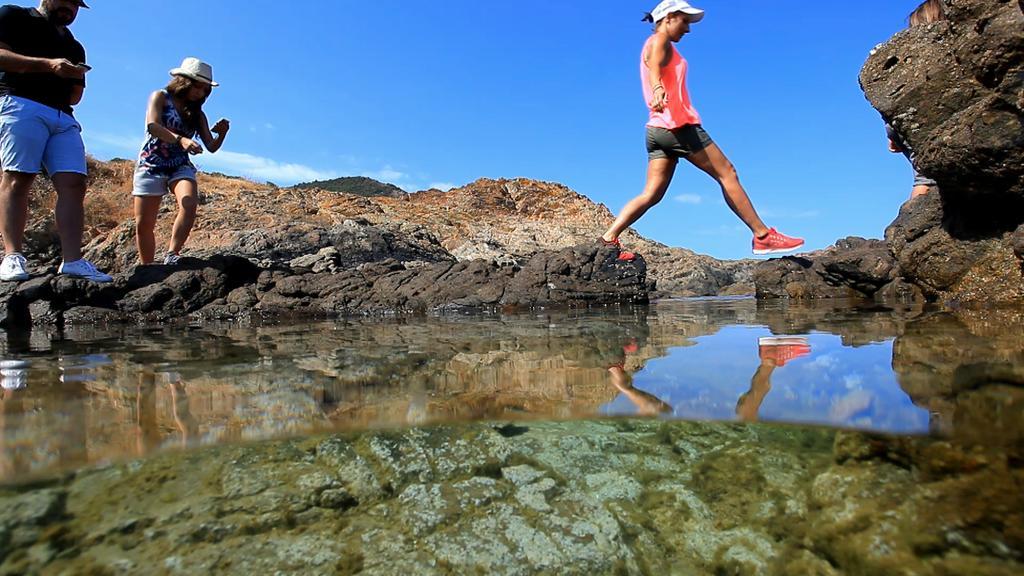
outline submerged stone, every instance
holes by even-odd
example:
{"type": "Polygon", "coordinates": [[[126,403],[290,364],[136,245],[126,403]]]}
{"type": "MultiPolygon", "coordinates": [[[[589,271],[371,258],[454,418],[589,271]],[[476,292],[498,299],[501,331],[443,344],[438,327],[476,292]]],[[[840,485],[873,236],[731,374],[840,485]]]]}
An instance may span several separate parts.
{"type": "Polygon", "coordinates": [[[189,454],[171,454],[69,476],[46,488],[10,487],[1,499],[2,572],[127,572],[153,566],[170,573],[386,574],[403,573],[583,574],[708,573],[764,574],[1013,573],[1022,570],[1021,497],[1008,486],[1023,479],[1019,463],[990,455],[985,467],[936,475],[934,459],[961,459],[979,449],[925,438],[898,438],[809,428],[646,421],[535,423],[511,441],[486,423],[330,436],[209,449],[189,454]]]}

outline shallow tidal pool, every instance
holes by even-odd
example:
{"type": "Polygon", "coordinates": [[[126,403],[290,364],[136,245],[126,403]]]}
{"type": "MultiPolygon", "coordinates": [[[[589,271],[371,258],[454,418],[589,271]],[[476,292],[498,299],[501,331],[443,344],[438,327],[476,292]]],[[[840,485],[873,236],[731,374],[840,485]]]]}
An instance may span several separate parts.
{"type": "Polygon", "coordinates": [[[802,304],[734,299],[660,301],[649,307],[488,315],[345,320],[310,324],[259,323],[158,327],[68,327],[60,332],[7,333],[2,344],[0,419],[0,573],[259,573],[1012,574],[1021,573],[1024,527],[1024,310],[946,312],[852,303],[802,304]]]}

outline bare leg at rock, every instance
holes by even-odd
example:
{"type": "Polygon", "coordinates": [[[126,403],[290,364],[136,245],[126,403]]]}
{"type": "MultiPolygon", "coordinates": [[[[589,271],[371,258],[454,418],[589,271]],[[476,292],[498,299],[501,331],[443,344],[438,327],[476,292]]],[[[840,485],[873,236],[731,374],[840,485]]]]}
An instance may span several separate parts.
{"type": "Polygon", "coordinates": [[[196,183],[190,180],[179,180],[172,185],[173,192],[177,200],[178,210],[173,227],[171,240],[167,251],[176,254],[180,253],[192,230],[196,217],[198,202],[198,192],[196,183]]]}

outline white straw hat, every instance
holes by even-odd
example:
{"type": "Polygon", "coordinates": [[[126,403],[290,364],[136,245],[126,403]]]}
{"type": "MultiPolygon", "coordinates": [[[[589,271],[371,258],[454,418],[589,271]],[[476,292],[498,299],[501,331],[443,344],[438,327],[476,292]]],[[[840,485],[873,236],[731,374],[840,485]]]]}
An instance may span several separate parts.
{"type": "Polygon", "coordinates": [[[207,63],[193,57],[187,57],[182,62],[180,66],[169,71],[170,75],[175,76],[184,76],[198,81],[207,83],[213,86],[219,86],[219,84],[213,80],[213,74],[212,67],[207,63]]]}
{"type": "Polygon", "coordinates": [[[693,7],[687,2],[683,0],[663,0],[654,8],[650,14],[650,21],[656,23],[663,19],[671,13],[681,12],[690,17],[689,20],[692,24],[698,22],[704,17],[704,10],[693,7]]]}

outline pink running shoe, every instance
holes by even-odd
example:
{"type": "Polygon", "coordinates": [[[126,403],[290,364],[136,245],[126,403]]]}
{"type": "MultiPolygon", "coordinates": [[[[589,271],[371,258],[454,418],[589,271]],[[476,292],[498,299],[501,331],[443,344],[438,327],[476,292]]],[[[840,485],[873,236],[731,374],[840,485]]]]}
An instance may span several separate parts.
{"type": "Polygon", "coordinates": [[[759,339],[759,358],[763,361],[767,360],[773,362],[775,366],[780,367],[785,365],[788,361],[809,355],[812,351],[806,337],[765,337],[759,339]]]}
{"type": "Polygon", "coordinates": [[[804,240],[787,236],[779,232],[774,228],[770,228],[768,234],[762,238],[755,237],[752,242],[752,247],[754,255],[760,255],[790,252],[804,245],[804,240]]]}
{"type": "Polygon", "coordinates": [[[603,245],[615,248],[619,251],[618,260],[623,261],[630,261],[634,260],[636,256],[634,253],[623,250],[620,240],[617,238],[612,241],[606,241],[603,237],[599,239],[603,245]]]}

